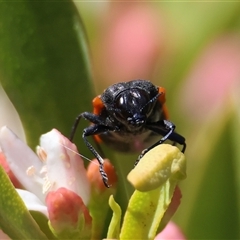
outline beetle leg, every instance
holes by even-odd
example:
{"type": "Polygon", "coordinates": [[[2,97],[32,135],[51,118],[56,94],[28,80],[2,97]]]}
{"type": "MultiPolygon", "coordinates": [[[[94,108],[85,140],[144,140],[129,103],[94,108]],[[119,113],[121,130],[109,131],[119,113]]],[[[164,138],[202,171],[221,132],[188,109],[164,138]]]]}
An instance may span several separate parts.
{"type": "Polygon", "coordinates": [[[69,139],[71,141],[73,141],[74,136],[76,132],[78,125],[82,117],[87,120],[88,120],[93,123],[95,124],[99,124],[103,123],[102,117],[101,119],[99,116],[89,112],[82,112],[84,113],[79,114],[76,119],[71,131],[71,133],[69,139]]]}
{"type": "Polygon", "coordinates": [[[73,138],[77,129],[79,122],[82,117],[82,114],[79,114],[76,119],[73,126],[72,127],[71,133],[69,139],[72,143],[73,139],[73,138]]]}
{"type": "Polygon", "coordinates": [[[87,120],[97,125],[92,125],[84,129],[82,136],[83,139],[86,145],[93,154],[97,159],[99,163],[99,170],[102,177],[103,182],[106,187],[109,187],[108,182],[108,178],[106,173],[103,168],[103,166],[104,160],[87,139],[86,137],[89,136],[108,131],[110,129],[109,128],[103,125],[99,125],[102,124],[104,122],[102,118],[99,117],[99,116],[89,112],[84,112],[78,115],[72,128],[72,129],[69,140],[72,141],[76,131],[79,123],[82,117],[87,120]]]}
{"type": "MultiPolygon", "coordinates": [[[[163,136],[167,135],[168,136],[167,139],[171,141],[175,142],[183,146],[182,150],[183,154],[186,148],[185,138],[181,135],[174,131],[175,130],[175,125],[169,121],[167,120],[163,120],[156,122],[147,124],[146,128],[147,128],[150,130],[163,136]],[[174,126],[174,130],[169,135],[167,131],[168,131],[171,125],[173,125],[174,126]],[[167,122],[167,126],[166,124],[167,122]]],[[[156,145],[152,146],[155,147],[156,145]]]]}
{"type": "Polygon", "coordinates": [[[142,157],[149,151],[156,146],[163,143],[168,139],[175,141],[183,146],[182,152],[184,152],[186,147],[185,139],[180,135],[174,132],[175,128],[175,125],[171,122],[167,120],[161,120],[161,121],[153,123],[147,124],[147,127],[148,129],[160,134],[164,136],[158,141],[154,144],[148,148],[144,149],[140,155],[139,156],[134,165],[135,166],[136,166],[142,157]]]}
{"type": "Polygon", "coordinates": [[[102,157],[100,155],[95,149],[89,141],[88,141],[86,137],[89,136],[91,136],[100,133],[108,131],[109,129],[108,127],[101,125],[92,125],[84,129],[82,136],[85,143],[88,148],[97,159],[99,163],[99,171],[101,175],[104,185],[109,188],[108,181],[108,177],[103,167],[104,161],[102,157]]]}
{"type": "Polygon", "coordinates": [[[176,132],[173,132],[169,137],[168,139],[177,143],[183,146],[181,151],[183,152],[181,153],[184,153],[186,148],[186,145],[185,138],[181,135],[176,132]]]}

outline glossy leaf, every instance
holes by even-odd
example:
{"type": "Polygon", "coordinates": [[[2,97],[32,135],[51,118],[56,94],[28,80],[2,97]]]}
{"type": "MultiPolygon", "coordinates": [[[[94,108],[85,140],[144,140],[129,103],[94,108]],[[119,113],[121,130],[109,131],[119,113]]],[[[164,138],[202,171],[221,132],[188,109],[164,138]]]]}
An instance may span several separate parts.
{"type": "MultiPolygon", "coordinates": [[[[1,24],[0,33],[0,74],[3,87],[16,108],[23,122],[28,139],[28,143],[33,147],[37,146],[38,138],[43,132],[46,132],[53,128],[58,128],[64,135],[69,136],[73,123],[77,115],[81,112],[91,109],[91,101],[92,97],[90,69],[86,40],[84,31],[81,20],[73,2],[69,0],[65,1],[26,1],[0,2],[0,20],[1,24]]],[[[74,140],[81,139],[80,133],[79,137],[74,140]]]]}
{"type": "Polygon", "coordinates": [[[7,234],[8,234],[11,239],[48,239],[43,232],[42,232],[22,201],[3,169],[0,166],[0,187],[1,191],[0,198],[0,228],[7,234]]]}

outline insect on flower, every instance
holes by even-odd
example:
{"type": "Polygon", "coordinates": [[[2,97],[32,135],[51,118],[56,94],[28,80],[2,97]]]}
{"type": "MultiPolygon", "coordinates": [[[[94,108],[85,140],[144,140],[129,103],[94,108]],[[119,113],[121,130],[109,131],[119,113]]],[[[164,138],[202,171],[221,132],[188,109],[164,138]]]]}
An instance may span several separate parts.
{"type": "Polygon", "coordinates": [[[103,142],[117,151],[126,152],[138,152],[142,151],[135,164],[150,150],[156,146],[166,141],[167,139],[173,142],[182,145],[182,152],[184,152],[186,148],[185,138],[179,134],[175,132],[175,125],[168,120],[168,112],[165,103],[165,88],[154,86],[150,81],[144,80],[133,80],[131,81],[114,84],[109,87],[100,95],[93,99],[93,113],[89,112],[84,112],[78,115],[72,128],[70,139],[72,141],[81,117],[91,122],[93,124],[83,130],[82,137],[86,145],[99,162],[99,169],[104,183],[106,187],[109,187],[108,182],[108,178],[103,168],[104,161],[102,157],[87,139],[88,136],[93,136],[96,143],[98,144],[103,142]],[[160,140],[158,136],[162,136],[160,140]]]}

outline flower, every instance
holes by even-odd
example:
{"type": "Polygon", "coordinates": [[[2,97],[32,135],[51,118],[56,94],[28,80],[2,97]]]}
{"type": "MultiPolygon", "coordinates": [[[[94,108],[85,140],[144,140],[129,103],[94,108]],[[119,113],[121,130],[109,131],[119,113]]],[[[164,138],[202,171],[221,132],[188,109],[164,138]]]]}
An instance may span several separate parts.
{"type": "Polygon", "coordinates": [[[64,187],[77,193],[82,198],[84,203],[86,204],[89,198],[90,189],[89,188],[89,184],[83,162],[77,152],[76,146],[72,143],[58,131],[54,129],[48,133],[41,136],[40,145],[37,149],[38,156],[7,127],[3,127],[0,132],[0,144],[9,166],[16,177],[27,191],[34,193],[43,203],[48,192],[56,190],[61,187],[64,187]]]}
{"type": "Polygon", "coordinates": [[[74,238],[74,237],[79,238],[79,236],[82,238],[90,238],[91,231],[91,227],[92,219],[87,208],[84,204],[81,198],[75,193],[65,188],[60,188],[56,190],[58,191],[53,191],[49,192],[46,198],[46,201],[48,209],[50,222],[50,226],[55,235],[61,235],[61,237],[74,238]]]}
{"type": "MultiPolygon", "coordinates": [[[[107,188],[103,185],[98,166],[97,161],[92,161],[87,171],[84,167],[75,145],[55,129],[41,136],[40,141],[40,146],[37,147],[37,155],[8,128],[4,126],[0,131],[0,145],[7,163],[12,172],[26,190],[17,189],[18,194],[20,195],[28,209],[43,213],[48,218],[48,225],[51,231],[57,238],[63,239],[102,239],[103,230],[106,226],[106,219],[109,207],[108,202],[109,196],[115,193],[115,189],[117,178],[113,167],[109,161],[105,161],[104,167],[109,177],[109,182],[113,188],[107,188]]],[[[113,211],[113,218],[109,226],[108,238],[125,238],[129,236],[135,236],[140,239],[144,239],[148,236],[153,239],[157,232],[163,228],[177,208],[180,202],[181,194],[178,188],[174,191],[175,187],[179,180],[185,177],[185,158],[178,148],[164,144],[155,148],[145,155],[137,166],[133,172],[137,171],[136,176],[139,180],[143,179],[144,192],[136,190],[129,201],[128,206],[123,219],[123,223],[120,227],[121,215],[116,209],[117,203],[110,205],[113,211]],[[152,171],[145,167],[145,163],[151,166],[152,171]],[[144,220],[139,222],[139,216],[143,216],[144,220]],[[147,173],[143,173],[139,168],[144,168],[147,173]],[[154,171],[160,172],[164,174],[153,174],[154,171]],[[158,184],[152,185],[152,180],[158,184]],[[145,177],[150,174],[153,177],[145,177]]],[[[15,206],[11,205],[8,210],[15,206]]],[[[10,218],[7,222],[11,222],[10,218]]]]}
{"type": "Polygon", "coordinates": [[[12,172],[26,190],[16,189],[29,210],[39,211],[49,218],[51,226],[61,232],[72,227],[80,227],[77,225],[73,225],[71,219],[74,215],[76,221],[81,221],[85,220],[90,224],[90,219],[88,211],[85,205],[88,203],[90,194],[90,186],[84,166],[83,162],[78,153],[75,145],[55,129],[41,136],[40,144],[37,148],[37,152],[38,156],[7,127],[2,127],[0,131],[0,144],[8,165],[12,172]],[[62,199],[68,200],[66,205],[60,204],[58,209],[53,203],[63,203],[62,199]],[[66,215],[66,209],[69,218],[56,217],[66,215]]]}

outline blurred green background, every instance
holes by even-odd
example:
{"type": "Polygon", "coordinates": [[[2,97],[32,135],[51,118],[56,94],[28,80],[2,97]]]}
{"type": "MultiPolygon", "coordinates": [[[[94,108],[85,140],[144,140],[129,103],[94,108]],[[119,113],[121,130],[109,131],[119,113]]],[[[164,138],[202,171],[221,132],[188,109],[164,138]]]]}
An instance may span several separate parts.
{"type": "MultiPolygon", "coordinates": [[[[99,94],[112,83],[140,78],[150,80],[157,85],[165,87],[167,91],[167,104],[170,114],[170,119],[177,125],[177,131],[186,137],[187,143],[188,177],[180,186],[183,194],[182,203],[174,218],[175,222],[180,226],[188,239],[240,239],[239,223],[240,215],[240,69],[240,2],[154,2],[92,2],[76,1],[77,10],[70,2],[32,2],[0,2],[0,81],[20,115],[27,135],[28,141],[32,147],[36,146],[40,135],[54,127],[68,135],[77,114],[86,111],[91,111],[91,100],[94,95],[99,94]],[[85,42],[81,21],[78,17],[78,12],[80,13],[87,37],[85,42]],[[88,42],[90,59],[88,59],[86,42],[88,42]]],[[[88,150],[82,145],[80,129],[76,140],[82,153],[89,156],[88,150]]],[[[133,164],[118,156],[121,160],[120,165],[126,165],[129,169],[133,164]]]]}
{"type": "Polygon", "coordinates": [[[167,91],[167,104],[170,114],[170,119],[177,125],[177,130],[186,137],[187,143],[188,177],[181,185],[183,197],[181,205],[174,218],[178,225],[182,228],[188,239],[240,239],[240,226],[239,222],[240,212],[240,154],[239,150],[240,142],[240,22],[240,2],[230,3],[202,2],[177,2],[141,3],[137,2],[85,3],[77,2],[77,6],[80,12],[87,31],[92,52],[95,84],[98,94],[111,83],[139,78],[152,80],[156,85],[164,86],[167,91]]]}

